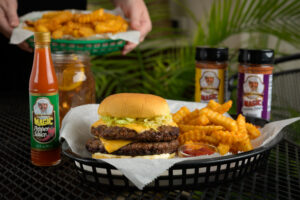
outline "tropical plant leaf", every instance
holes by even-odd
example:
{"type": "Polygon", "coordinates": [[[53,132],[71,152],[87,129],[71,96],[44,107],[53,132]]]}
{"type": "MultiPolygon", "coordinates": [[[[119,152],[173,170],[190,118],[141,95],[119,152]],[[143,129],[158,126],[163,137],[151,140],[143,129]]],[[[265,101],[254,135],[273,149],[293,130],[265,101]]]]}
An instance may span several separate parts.
{"type": "Polygon", "coordinates": [[[226,1],[220,0],[216,0],[212,5],[210,12],[206,16],[207,21],[197,21],[198,31],[195,38],[195,45],[209,45],[214,46],[222,44],[223,41],[233,35],[248,32],[258,32],[275,36],[281,40],[288,42],[297,48],[300,48],[300,36],[299,32],[300,26],[299,27],[300,15],[300,1],[296,0],[269,0],[259,1],[237,0],[230,0],[226,1]],[[206,38],[204,40],[198,38],[206,38]]]}

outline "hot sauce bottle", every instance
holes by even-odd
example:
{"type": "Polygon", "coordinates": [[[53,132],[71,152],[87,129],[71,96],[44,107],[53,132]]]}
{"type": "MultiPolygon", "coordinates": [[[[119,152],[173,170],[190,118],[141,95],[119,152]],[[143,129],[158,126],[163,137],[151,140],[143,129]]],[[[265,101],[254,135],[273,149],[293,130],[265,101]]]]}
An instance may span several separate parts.
{"type": "Polygon", "coordinates": [[[220,103],[224,103],[227,93],[227,70],[228,52],[228,48],[218,48],[200,47],[196,47],[196,64],[195,87],[195,102],[201,102],[206,103],[211,100],[215,100],[215,101],[220,103]]]}
{"type": "Polygon", "coordinates": [[[245,115],[254,117],[261,118],[268,120],[270,119],[271,104],[272,94],[272,76],[274,57],[274,51],[270,49],[259,50],[255,49],[239,49],[239,63],[238,88],[237,111],[245,115]]]}
{"type": "Polygon", "coordinates": [[[50,47],[50,32],[36,32],[34,35],[35,48],[34,55],[34,59],[29,83],[30,117],[31,150],[31,160],[34,165],[41,166],[51,166],[59,163],[61,158],[60,155],[59,132],[59,105],[58,86],[53,64],[52,61],[50,47]]]}

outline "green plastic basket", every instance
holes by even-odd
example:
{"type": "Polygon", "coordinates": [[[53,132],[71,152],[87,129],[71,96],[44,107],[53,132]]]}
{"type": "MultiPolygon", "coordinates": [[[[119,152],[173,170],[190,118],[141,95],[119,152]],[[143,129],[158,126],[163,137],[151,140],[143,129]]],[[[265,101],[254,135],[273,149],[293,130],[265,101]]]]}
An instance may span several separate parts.
{"type": "MultiPolygon", "coordinates": [[[[87,51],[92,55],[102,55],[113,52],[121,50],[124,46],[126,42],[123,40],[118,39],[116,40],[108,39],[88,40],[78,40],[56,39],[52,39],[51,42],[51,51],[70,51],[74,52],[79,51],[87,51]]],[[[34,41],[33,37],[30,37],[27,41],[32,48],[34,48],[34,41]]]]}

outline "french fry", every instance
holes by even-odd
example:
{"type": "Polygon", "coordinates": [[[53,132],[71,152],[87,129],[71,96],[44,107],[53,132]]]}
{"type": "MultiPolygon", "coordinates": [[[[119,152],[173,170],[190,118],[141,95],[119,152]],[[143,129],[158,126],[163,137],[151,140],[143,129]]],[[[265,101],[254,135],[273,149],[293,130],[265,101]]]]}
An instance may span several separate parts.
{"type": "Polygon", "coordinates": [[[227,130],[234,132],[236,132],[238,130],[236,121],[230,118],[226,117],[221,114],[211,110],[212,109],[205,108],[201,110],[201,113],[205,113],[209,120],[211,122],[215,124],[220,126],[224,126],[227,130]]]}
{"type": "Polygon", "coordinates": [[[221,105],[217,108],[216,109],[215,111],[221,114],[223,114],[229,111],[229,110],[232,106],[232,101],[230,100],[225,103],[221,105]]]}
{"type": "Polygon", "coordinates": [[[218,150],[221,155],[224,155],[228,153],[230,149],[230,145],[222,143],[219,143],[219,145],[217,147],[218,150]]]}
{"type": "Polygon", "coordinates": [[[236,121],[237,122],[238,130],[236,134],[239,139],[242,140],[247,140],[249,138],[247,132],[245,118],[243,115],[239,114],[236,121]]]}
{"type": "Polygon", "coordinates": [[[199,109],[195,109],[194,111],[189,113],[188,115],[183,118],[183,123],[186,123],[199,116],[200,110],[199,109]]]}
{"type": "Polygon", "coordinates": [[[95,28],[95,32],[98,33],[106,33],[110,32],[114,33],[118,32],[122,32],[126,31],[127,27],[127,23],[126,21],[119,18],[114,18],[116,19],[110,19],[104,22],[100,21],[99,23],[96,23],[95,28]]]}
{"type": "Polygon", "coordinates": [[[213,125],[209,126],[205,126],[189,125],[185,125],[179,124],[179,128],[181,132],[187,132],[193,130],[202,131],[206,133],[212,133],[214,131],[223,130],[223,127],[221,126],[215,126],[213,125]]]}
{"type": "Polygon", "coordinates": [[[205,136],[203,141],[207,143],[215,146],[218,145],[218,141],[214,138],[210,136],[205,136]]]}
{"type": "Polygon", "coordinates": [[[238,150],[245,151],[249,151],[253,149],[249,138],[247,132],[245,118],[243,115],[239,114],[237,120],[238,129],[237,136],[239,140],[238,144],[238,150]]]}
{"type": "Polygon", "coordinates": [[[209,123],[209,119],[207,118],[205,114],[201,114],[196,118],[187,123],[190,125],[207,125],[209,123]]]}
{"type": "Polygon", "coordinates": [[[94,30],[91,28],[87,26],[81,26],[78,31],[79,31],[79,35],[82,37],[87,37],[92,35],[95,34],[94,30]]]}
{"type": "Polygon", "coordinates": [[[101,7],[101,9],[96,10],[91,13],[87,14],[83,14],[75,15],[74,20],[75,21],[79,22],[80,23],[89,23],[95,21],[99,21],[103,20],[104,12],[104,11],[101,7]]]}
{"type": "Polygon", "coordinates": [[[220,104],[214,101],[215,100],[210,100],[207,106],[207,108],[209,108],[213,111],[217,112],[221,114],[223,114],[229,111],[229,110],[232,106],[232,101],[230,100],[224,103],[225,104],[220,104]]]}
{"type": "Polygon", "coordinates": [[[59,14],[52,18],[51,19],[54,23],[61,24],[71,20],[73,16],[71,12],[69,11],[63,11],[59,13],[59,14]]]}
{"type": "Polygon", "coordinates": [[[215,111],[222,105],[213,100],[210,100],[207,105],[207,108],[209,108],[214,111],[215,111]]]}
{"type": "Polygon", "coordinates": [[[190,112],[188,108],[184,106],[180,108],[177,112],[172,115],[173,121],[178,124],[179,123],[184,119],[182,118],[185,118],[190,112]]]}
{"type": "Polygon", "coordinates": [[[223,104],[220,104],[212,100],[211,99],[205,108],[200,109],[196,109],[191,113],[187,108],[183,108],[173,115],[174,121],[176,120],[181,133],[178,139],[181,144],[195,143],[196,142],[213,145],[216,146],[220,154],[223,155],[227,154],[229,152],[235,154],[239,152],[249,151],[253,149],[251,142],[251,139],[254,139],[260,136],[260,131],[253,125],[249,123],[246,123],[245,117],[241,115],[238,116],[236,120],[230,118],[222,115],[230,109],[232,105],[232,101],[228,101],[223,104]]]}
{"type": "Polygon", "coordinates": [[[239,151],[243,151],[243,152],[252,150],[253,148],[253,147],[251,143],[249,137],[248,139],[241,141],[236,144],[239,151]]]}
{"type": "Polygon", "coordinates": [[[49,32],[49,30],[46,25],[40,24],[41,25],[37,25],[35,28],[36,31],[39,32],[49,32]]]}
{"type": "Polygon", "coordinates": [[[53,32],[52,33],[52,38],[57,39],[63,37],[63,30],[57,29],[59,30],[57,30],[53,32]]]}
{"type": "Polygon", "coordinates": [[[47,27],[53,31],[60,27],[60,25],[71,20],[73,16],[73,14],[69,11],[61,11],[60,13],[49,19],[49,21],[50,27],[47,27]]]}
{"type": "Polygon", "coordinates": [[[186,141],[201,142],[207,142],[214,145],[218,144],[218,141],[214,138],[207,135],[207,132],[203,131],[192,130],[190,131],[183,133],[185,134],[180,134],[179,138],[178,139],[180,144],[184,144],[186,141]]]}
{"type": "Polygon", "coordinates": [[[211,136],[218,140],[221,143],[225,143],[230,145],[236,142],[237,142],[237,137],[236,139],[235,133],[227,131],[215,131],[213,132],[212,132],[211,136]]]}
{"type": "Polygon", "coordinates": [[[124,18],[109,13],[105,13],[102,8],[87,14],[82,14],[76,13],[74,14],[69,11],[53,11],[43,14],[41,18],[35,21],[25,20],[26,26],[22,28],[35,32],[51,32],[52,37],[56,39],[61,38],[65,35],[71,35],[74,37],[88,37],[97,33],[101,34],[110,32],[112,33],[123,32],[128,29],[128,22],[124,18]]]}
{"type": "Polygon", "coordinates": [[[258,128],[252,124],[248,123],[246,123],[246,127],[248,134],[248,135],[250,139],[254,139],[260,136],[261,133],[260,132],[258,128]]]}
{"type": "Polygon", "coordinates": [[[206,133],[202,131],[190,130],[192,131],[189,131],[179,135],[178,139],[180,144],[184,144],[187,141],[199,141],[205,137],[206,135],[206,133]]]}

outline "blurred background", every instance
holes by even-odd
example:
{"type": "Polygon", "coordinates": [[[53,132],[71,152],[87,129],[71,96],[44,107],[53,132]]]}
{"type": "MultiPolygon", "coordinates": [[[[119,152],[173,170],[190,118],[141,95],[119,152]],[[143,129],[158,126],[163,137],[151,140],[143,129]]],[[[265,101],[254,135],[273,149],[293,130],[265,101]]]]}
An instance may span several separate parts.
{"type": "MultiPolygon", "coordinates": [[[[145,0],[150,13],[153,25],[152,31],[144,42],[134,51],[127,56],[121,56],[119,52],[102,57],[94,57],[93,62],[93,69],[97,82],[97,100],[101,99],[112,93],[125,91],[154,93],[172,99],[193,100],[194,94],[194,47],[199,45],[212,46],[226,46],[230,48],[230,59],[229,76],[237,72],[237,53],[239,48],[271,48],[275,50],[277,57],[299,53],[300,41],[300,6],[297,0],[282,1],[270,0],[259,1],[243,0],[230,0],[226,1],[218,0],[145,0]]],[[[101,7],[108,9],[114,8],[110,0],[88,0],[88,10],[94,10],[101,7]]],[[[275,65],[275,71],[289,70],[300,67],[300,59],[275,65]]]]}

